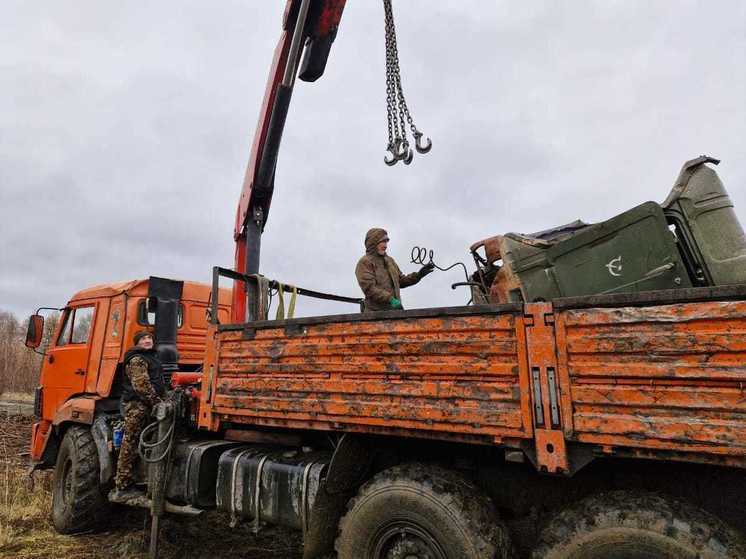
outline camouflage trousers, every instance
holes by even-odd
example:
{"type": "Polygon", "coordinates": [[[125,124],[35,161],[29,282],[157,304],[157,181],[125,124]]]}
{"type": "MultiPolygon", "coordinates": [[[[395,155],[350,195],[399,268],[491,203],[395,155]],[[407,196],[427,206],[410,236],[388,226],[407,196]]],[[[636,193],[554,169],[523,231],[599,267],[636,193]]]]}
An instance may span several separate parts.
{"type": "Polygon", "coordinates": [[[135,468],[138,455],[138,446],[140,434],[146,425],[150,414],[150,407],[139,401],[131,401],[122,404],[124,421],[124,430],[123,437],[119,452],[115,482],[116,489],[124,489],[134,484],[135,480],[135,468]]]}

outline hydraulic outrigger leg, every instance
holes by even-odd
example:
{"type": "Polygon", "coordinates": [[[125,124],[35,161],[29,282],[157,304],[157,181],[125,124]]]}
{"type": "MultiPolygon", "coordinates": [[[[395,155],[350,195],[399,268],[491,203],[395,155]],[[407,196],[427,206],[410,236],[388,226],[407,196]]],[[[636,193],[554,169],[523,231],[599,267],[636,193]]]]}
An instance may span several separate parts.
{"type": "Polygon", "coordinates": [[[150,559],[157,559],[159,542],[160,520],[165,510],[166,504],[165,500],[167,485],[171,467],[171,461],[177,412],[177,403],[173,401],[165,401],[156,405],[154,412],[157,422],[149,427],[157,428],[157,439],[153,442],[147,442],[146,433],[154,429],[145,429],[140,441],[142,458],[148,463],[148,490],[150,499],[151,521],[149,552],[150,559]]]}

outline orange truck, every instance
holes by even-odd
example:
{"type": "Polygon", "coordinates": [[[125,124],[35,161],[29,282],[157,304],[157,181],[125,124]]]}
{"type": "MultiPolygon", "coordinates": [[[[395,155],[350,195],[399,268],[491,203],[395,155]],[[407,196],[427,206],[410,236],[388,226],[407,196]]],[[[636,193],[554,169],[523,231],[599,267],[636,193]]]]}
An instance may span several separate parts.
{"type": "MultiPolygon", "coordinates": [[[[120,420],[118,393],[123,355],[135,330],[152,327],[172,390],[169,402],[156,406],[153,427],[142,440],[139,478],[146,486],[154,528],[162,514],[198,515],[213,508],[228,513],[233,523],[277,524],[303,531],[304,558],[336,556],[340,559],[479,559],[521,557],[556,559],[745,558],[746,552],[746,282],[719,280],[743,275],[743,231],[729,220],[730,237],[708,248],[696,235],[733,213],[725,192],[708,185],[704,197],[687,206],[686,190],[693,184],[719,185],[703,158],[686,165],[675,189],[677,199],[663,208],[648,203],[623,219],[593,226],[578,224],[532,236],[505,235],[473,245],[477,270],[466,283],[476,305],[359,314],[360,300],[294,288],[258,275],[260,243],[271,199],[278,150],[295,76],[310,82],[322,75],[345,0],[288,0],[237,216],[235,269],[214,268],[212,286],[158,278],[93,288],[77,293],[66,306],[43,363],[31,447],[34,468],[54,468],[52,519],[58,532],[76,533],[105,523],[117,454],[116,434],[120,420]],[[353,314],[269,320],[267,294],[289,292],[355,305],[353,314]],[[607,293],[574,294],[580,283],[559,274],[561,261],[582,267],[595,251],[605,250],[607,293]],[[646,255],[637,262],[614,252],[631,229],[644,222],[646,255]],[[640,273],[629,281],[621,271],[637,268],[640,273]],[[221,277],[233,282],[233,291],[220,288],[221,277]]],[[[39,348],[44,320],[37,312],[30,321],[26,345],[39,348]]]]}
{"type": "MultiPolygon", "coordinates": [[[[59,450],[60,439],[57,432],[66,425],[77,423],[91,426],[98,412],[118,410],[117,377],[122,359],[137,330],[154,329],[156,312],[151,309],[153,301],[149,286],[155,278],[90,287],[75,294],[61,311],[60,321],[44,357],[39,386],[36,391],[34,411],[39,420],[33,427],[31,453],[35,462],[51,464],[59,450]]],[[[178,304],[175,329],[179,359],[177,365],[180,372],[200,371],[203,363],[208,329],[208,310],[211,306],[209,285],[183,281],[183,290],[178,304]]],[[[231,292],[223,289],[217,302],[217,316],[228,318],[231,292]]],[[[28,338],[40,340],[43,329],[43,318],[37,313],[30,321],[28,338]]]]}
{"type": "MultiPolygon", "coordinates": [[[[335,547],[340,558],[435,557],[744,557],[746,429],[746,285],[557,299],[552,302],[503,304],[228,323],[229,293],[185,282],[176,337],[181,358],[171,382],[189,393],[189,401],[168,484],[168,512],[191,514],[214,508],[230,513],[236,522],[276,523],[303,530],[307,557],[320,557],[335,547]]],[[[112,431],[119,417],[117,398],[111,396],[117,369],[130,333],[150,323],[147,281],[86,289],[70,299],[45,358],[36,402],[39,419],[33,430],[32,457],[38,467],[55,468],[53,521],[60,532],[78,532],[104,520],[115,460],[112,431]]],[[[216,269],[216,274],[238,279],[234,271],[216,269]]]]}

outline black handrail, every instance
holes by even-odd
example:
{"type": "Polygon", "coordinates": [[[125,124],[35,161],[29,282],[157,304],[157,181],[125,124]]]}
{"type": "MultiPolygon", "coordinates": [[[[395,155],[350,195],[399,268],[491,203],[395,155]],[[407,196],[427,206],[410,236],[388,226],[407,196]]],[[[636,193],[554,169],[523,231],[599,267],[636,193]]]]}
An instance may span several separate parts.
{"type": "MultiPolygon", "coordinates": [[[[248,275],[240,273],[230,269],[215,266],[213,269],[213,276],[210,306],[210,314],[209,321],[213,324],[218,324],[219,283],[220,277],[225,277],[230,279],[247,283],[258,283],[259,275],[248,275]]],[[[335,301],[359,305],[362,313],[364,300],[361,298],[356,298],[330,294],[284,284],[274,280],[268,280],[270,288],[279,289],[281,285],[284,292],[291,293],[294,288],[297,294],[318,299],[335,301]]]]}

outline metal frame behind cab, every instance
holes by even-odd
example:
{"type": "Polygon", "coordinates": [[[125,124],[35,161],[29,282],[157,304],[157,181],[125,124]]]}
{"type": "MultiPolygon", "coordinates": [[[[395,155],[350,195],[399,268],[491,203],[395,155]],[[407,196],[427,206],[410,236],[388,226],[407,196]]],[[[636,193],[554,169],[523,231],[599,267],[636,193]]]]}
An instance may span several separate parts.
{"type": "MultiPolygon", "coordinates": [[[[246,289],[249,297],[247,308],[248,322],[257,321],[258,317],[258,300],[260,295],[258,287],[261,275],[255,274],[247,275],[233,270],[215,266],[213,269],[212,286],[210,298],[210,311],[209,322],[214,325],[218,325],[219,287],[220,278],[223,277],[242,282],[252,289],[246,289]]],[[[298,295],[310,297],[318,299],[349,303],[358,305],[362,313],[364,307],[364,299],[348,297],[320,292],[295,286],[295,290],[298,295]]],[[[287,285],[281,284],[275,280],[268,280],[270,287],[276,289],[282,288],[284,292],[291,293],[294,287],[287,285]]]]}

